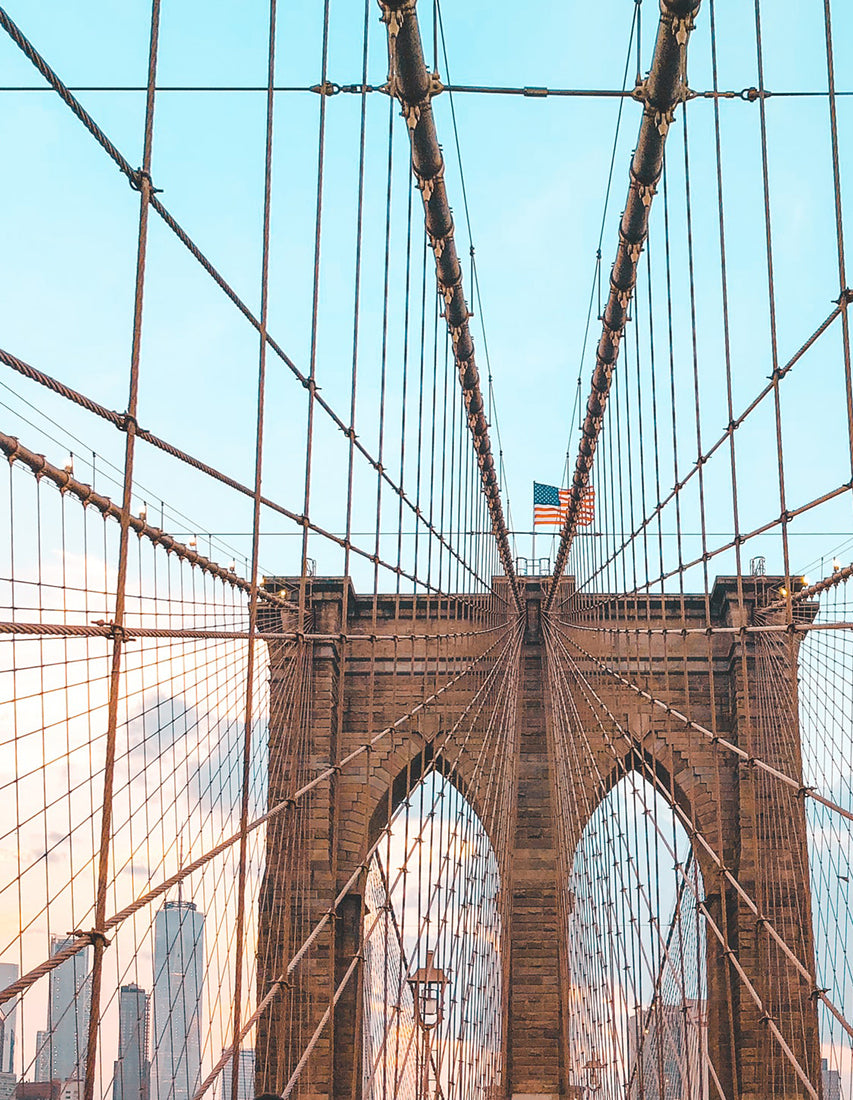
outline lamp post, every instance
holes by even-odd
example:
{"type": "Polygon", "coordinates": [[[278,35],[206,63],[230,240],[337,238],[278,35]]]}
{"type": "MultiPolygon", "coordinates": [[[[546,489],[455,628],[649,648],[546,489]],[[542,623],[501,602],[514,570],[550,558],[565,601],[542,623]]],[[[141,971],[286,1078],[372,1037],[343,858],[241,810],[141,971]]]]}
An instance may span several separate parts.
{"type": "Polygon", "coordinates": [[[415,1021],[423,1033],[423,1066],[420,1096],[420,1100],[429,1100],[428,1089],[432,1031],[443,1019],[444,988],[449,982],[444,972],[433,965],[434,951],[427,951],[426,966],[418,969],[407,979],[413,995],[415,1021]]]}
{"type": "Polygon", "coordinates": [[[587,1060],[583,1068],[587,1076],[588,1082],[586,1086],[588,1093],[594,1093],[600,1090],[602,1083],[600,1074],[602,1070],[606,1068],[606,1063],[600,1060],[597,1056],[593,1055],[593,1057],[587,1060]]]}

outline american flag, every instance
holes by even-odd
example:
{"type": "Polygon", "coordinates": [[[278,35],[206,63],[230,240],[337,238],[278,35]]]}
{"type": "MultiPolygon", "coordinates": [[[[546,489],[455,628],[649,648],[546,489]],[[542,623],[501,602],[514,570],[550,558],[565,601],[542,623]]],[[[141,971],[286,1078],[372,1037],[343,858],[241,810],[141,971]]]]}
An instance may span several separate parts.
{"type": "MultiPolygon", "coordinates": [[[[543,525],[564,525],[571,494],[569,490],[534,482],[534,526],[543,525]]],[[[578,514],[577,522],[579,526],[586,526],[594,522],[595,502],[594,487],[587,487],[584,491],[578,514]]]]}

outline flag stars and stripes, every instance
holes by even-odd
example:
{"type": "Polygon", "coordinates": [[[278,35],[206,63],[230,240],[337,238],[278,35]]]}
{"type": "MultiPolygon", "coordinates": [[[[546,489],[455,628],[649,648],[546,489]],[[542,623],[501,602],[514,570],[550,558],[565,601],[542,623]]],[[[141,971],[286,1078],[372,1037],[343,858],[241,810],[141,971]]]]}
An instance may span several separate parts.
{"type": "MultiPolygon", "coordinates": [[[[564,525],[571,497],[570,491],[553,486],[534,482],[534,526],[547,525],[564,525]]],[[[577,521],[578,527],[593,524],[595,516],[595,492],[592,486],[585,488],[578,512],[577,521]]]]}

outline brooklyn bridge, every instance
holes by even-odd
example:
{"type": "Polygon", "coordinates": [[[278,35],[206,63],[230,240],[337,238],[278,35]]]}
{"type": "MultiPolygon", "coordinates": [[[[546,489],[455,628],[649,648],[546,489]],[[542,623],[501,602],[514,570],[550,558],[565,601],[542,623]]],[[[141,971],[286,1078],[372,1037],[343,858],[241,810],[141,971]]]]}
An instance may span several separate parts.
{"type": "Polygon", "coordinates": [[[0,7],[3,142],[0,555],[0,1100],[558,1100],[853,1100],[853,590],[853,381],[843,199],[853,185],[853,9],[832,0],[770,5],[766,0],[604,0],[598,5],[315,0],[313,4],[90,0],[0,7]]]}

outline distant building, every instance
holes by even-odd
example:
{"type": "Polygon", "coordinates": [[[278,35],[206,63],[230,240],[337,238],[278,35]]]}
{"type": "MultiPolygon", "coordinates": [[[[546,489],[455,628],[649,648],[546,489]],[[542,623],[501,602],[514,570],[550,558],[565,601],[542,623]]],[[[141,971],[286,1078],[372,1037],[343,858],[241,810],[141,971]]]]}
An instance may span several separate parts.
{"type": "Polygon", "coordinates": [[[0,1100],[10,1100],[15,1094],[17,1083],[17,1076],[12,1072],[4,1071],[0,1071],[0,1100]]]}
{"type": "Polygon", "coordinates": [[[145,990],[134,984],[121,986],[119,997],[119,1022],[118,1059],[114,1064],[112,1100],[148,1100],[150,1066],[147,1058],[148,1022],[148,997],[145,990]]]}
{"type": "Polygon", "coordinates": [[[821,1064],[821,1070],[824,1100],[841,1100],[842,1095],[841,1090],[841,1076],[838,1070],[829,1068],[828,1059],[822,1059],[821,1064]]]}
{"type": "MultiPolygon", "coordinates": [[[[255,1095],[255,1056],[254,1049],[249,1048],[239,1050],[237,1093],[237,1100],[252,1100],[255,1095]]],[[[220,1100],[232,1100],[232,1075],[233,1061],[229,1060],[223,1069],[221,1076],[222,1090],[220,1100]]]]}
{"type": "MultiPolygon", "coordinates": [[[[14,1073],[15,1039],[17,998],[14,998],[4,1004],[0,1005],[0,1073],[14,1073]]],[[[6,988],[19,978],[19,969],[17,964],[9,963],[0,963],[0,988],[6,988]]]]}
{"type": "Polygon", "coordinates": [[[83,1093],[83,1081],[77,1078],[72,1078],[64,1081],[56,1079],[48,1081],[24,1082],[18,1083],[14,1094],[15,1100],[81,1100],[83,1093]]]}
{"type": "Polygon", "coordinates": [[[706,1045],[704,1005],[700,1001],[688,1000],[681,1004],[661,1004],[652,1009],[645,1008],[629,1019],[628,1052],[629,1087],[627,1091],[628,1100],[686,1100],[690,1097],[708,1095],[707,1063],[704,1054],[706,1045]]]}
{"type": "Polygon", "coordinates": [[[49,1033],[45,1030],[38,1030],[36,1033],[36,1049],[34,1073],[35,1083],[50,1082],[50,1078],[49,1033]]]}
{"type": "MultiPolygon", "coordinates": [[[[49,973],[47,1028],[37,1033],[35,1074],[37,1082],[80,1080],[85,1076],[85,1056],[88,1037],[88,1025],[91,1000],[91,981],[89,951],[87,947],[62,963],[49,973]]],[[[51,939],[51,956],[55,955],[74,940],[54,935],[51,939]]]]}
{"type": "Polygon", "coordinates": [[[16,1088],[15,1095],[16,1100],[62,1100],[62,1094],[63,1082],[56,1080],[48,1081],[19,1082],[16,1088]]]}
{"type": "Polygon", "coordinates": [[[200,1082],[203,978],[204,970],[204,917],[192,902],[166,902],[155,918],[155,934],[151,1076],[153,1100],[191,1100],[200,1082]]]}

